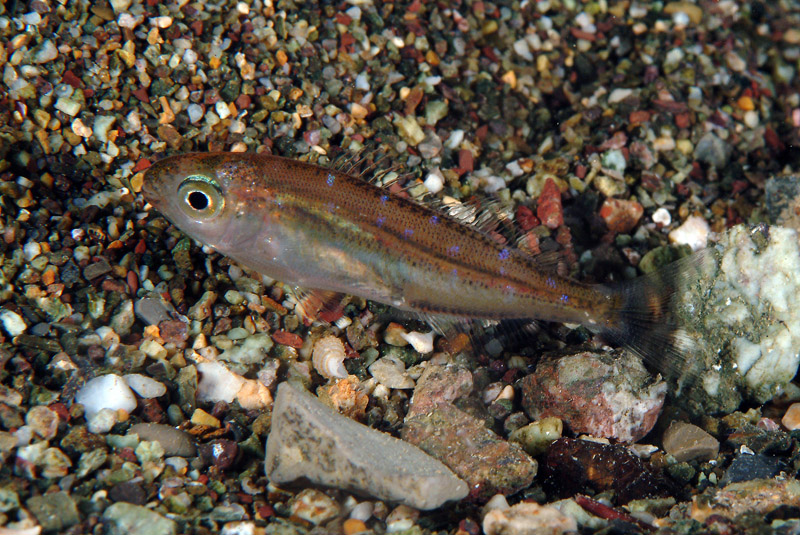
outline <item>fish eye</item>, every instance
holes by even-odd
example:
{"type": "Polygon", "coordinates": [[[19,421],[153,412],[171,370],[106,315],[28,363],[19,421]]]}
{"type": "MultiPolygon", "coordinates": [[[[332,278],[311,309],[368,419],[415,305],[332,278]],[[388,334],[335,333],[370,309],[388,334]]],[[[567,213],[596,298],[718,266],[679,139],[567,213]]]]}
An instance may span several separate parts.
{"type": "Polygon", "coordinates": [[[178,193],[180,198],[180,205],[185,214],[194,219],[211,219],[220,213],[224,205],[224,198],[220,189],[215,181],[207,177],[198,175],[190,176],[183,180],[178,189],[178,193]]]}

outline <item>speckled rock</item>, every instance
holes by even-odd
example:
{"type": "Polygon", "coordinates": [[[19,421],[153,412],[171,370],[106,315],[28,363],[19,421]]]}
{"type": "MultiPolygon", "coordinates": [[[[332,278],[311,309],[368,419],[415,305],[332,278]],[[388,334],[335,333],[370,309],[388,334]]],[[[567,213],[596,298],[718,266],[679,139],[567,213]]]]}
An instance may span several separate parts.
{"type": "Polygon", "coordinates": [[[383,500],[400,502],[419,509],[433,509],[448,501],[464,499],[468,491],[467,485],[455,476],[447,467],[411,445],[342,416],[323,404],[311,394],[287,382],[279,385],[273,409],[272,425],[266,448],[265,473],[274,484],[288,483],[302,477],[319,484],[356,491],[383,500]]]}
{"type": "Polygon", "coordinates": [[[39,522],[44,532],[60,532],[80,522],[80,518],[78,510],[74,500],[67,492],[59,491],[38,496],[34,496],[27,500],[26,506],[39,522]]]}
{"type": "Polygon", "coordinates": [[[759,479],[743,482],[730,484],[720,489],[711,487],[706,493],[694,497],[691,509],[691,517],[700,522],[704,522],[712,515],[719,515],[728,519],[732,519],[744,513],[751,513],[762,515],[769,513],[779,507],[800,507],[800,482],[792,477],[777,479],[759,479]]]}
{"type": "Polygon", "coordinates": [[[418,381],[409,406],[407,417],[411,417],[429,412],[436,404],[451,403],[457,399],[469,394],[473,388],[472,374],[465,368],[453,365],[449,366],[431,365],[425,369],[418,381]]]}
{"type": "Polygon", "coordinates": [[[166,456],[170,456],[193,457],[196,453],[196,447],[189,434],[185,432],[167,425],[151,423],[141,423],[133,425],[128,432],[138,435],[140,440],[158,442],[163,449],[166,456]]]}
{"type": "Polygon", "coordinates": [[[439,404],[426,413],[421,413],[405,420],[402,432],[403,439],[419,447],[433,457],[439,459],[470,485],[472,499],[485,500],[497,493],[511,494],[530,485],[537,472],[537,463],[523,451],[519,445],[505,441],[485,426],[484,422],[449,404],[439,404]]]}
{"type": "Polygon", "coordinates": [[[547,417],[558,417],[575,433],[585,433],[600,437],[614,438],[621,441],[634,442],[652,430],[663,404],[667,390],[667,383],[655,379],[645,370],[639,358],[627,352],[619,351],[612,353],[597,353],[587,352],[541,361],[534,373],[523,378],[521,382],[523,407],[532,419],[537,420],[547,417]]]}
{"type": "Polygon", "coordinates": [[[577,531],[578,527],[575,520],[565,515],[553,507],[543,506],[533,502],[521,502],[507,509],[492,509],[484,517],[482,525],[485,535],[559,535],[569,532],[577,531]]]}

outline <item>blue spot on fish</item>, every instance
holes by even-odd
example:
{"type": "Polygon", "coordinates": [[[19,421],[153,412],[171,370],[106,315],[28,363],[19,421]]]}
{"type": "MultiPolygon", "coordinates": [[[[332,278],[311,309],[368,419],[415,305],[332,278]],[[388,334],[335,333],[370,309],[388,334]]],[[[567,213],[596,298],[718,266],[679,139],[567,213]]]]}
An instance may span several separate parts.
{"type": "Polygon", "coordinates": [[[410,228],[406,228],[403,233],[404,238],[408,238],[412,236],[414,231],[410,228]]]}
{"type": "Polygon", "coordinates": [[[448,248],[447,251],[451,256],[455,256],[459,253],[460,249],[460,246],[456,245],[455,245],[448,248]]]}
{"type": "Polygon", "coordinates": [[[568,302],[569,296],[565,294],[562,294],[560,298],[561,302],[565,304],[568,302]]]}
{"type": "Polygon", "coordinates": [[[499,256],[500,260],[505,260],[509,258],[510,254],[510,253],[509,249],[505,248],[500,251],[499,256]]]}
{"type": "Polygon", "coordinates": [[[327,208],[330,213],[331,213],[335,212],[336,208],[336,207],[335,203],[331,201],[327,203],[327,208]]]}
{"type": "Polygon", "coordinates": [[[386,203],[388,200],[389,196],[387,195],[382,195],[380,198],[381,205],[382,204],[386,204],[386,203]]]}
{"type": "Polygon", "coordinates": [[[383,216],[379,216],[376,221],[376,225],[379,227],[382,227],[385,222],[386,218],[383,216]]]}
{"type": "Polygon", "coordinates": [[[434,225],[439,223],[439,217],[435,215],[433,216],[431,216],[430,221],[431,224],[435,224],[434,225]]]}
{"type": "Polygon", "coordinates": [[[501,276],[505,276],[506,274],[506,270],[505,268],[501,266],[499,269],[499,272],[501,276]]]}
{"type": "Polygon", "coordinates": [[[329,186],[333,186],[335,181],[335,176],[332,174],[328,174],[326,181],[327,185],[329,186]]]}
{"type": "Polygon", "coordinates": [[[547,286],[553,289],[556,287],[556,283],[554,279],[552,278],[547,278],[546,281],[547,286]]]}

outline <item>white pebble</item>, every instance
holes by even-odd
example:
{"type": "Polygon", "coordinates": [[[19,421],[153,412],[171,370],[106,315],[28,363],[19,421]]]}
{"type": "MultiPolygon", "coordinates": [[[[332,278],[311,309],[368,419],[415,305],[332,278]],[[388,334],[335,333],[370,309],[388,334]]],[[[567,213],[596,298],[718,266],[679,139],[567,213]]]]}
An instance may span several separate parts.
{"type": "Polygon", "coordinates": [[[236,6],[237,11],[242,15],[248,15],[250,11],[250,7],[247,3],[243,2],[238,2],[236,6]]]}
{"type": "Polygon", "coordinates": [[[668,210],[663,207],[659,208],[653,213],[652,218],[654,222],[663,226],[668,226],[671,222],[671,216],[668,210]]]}
{"type": "Polygon", "coordinates": [[[231,114],[230,108],[228,106],[225,102],[220,100],[215,105],[215,109],[217,114],[220,119],[224,119],[230,116],[231,114]]]}
{"type": "Polygon", "coordinates": [[[444,183],[441,174],[434,172],[430,172],[424,180],[424,184],[426,188],[430,193],[435,194],[439,192],[443,189],[444,183]]]}
{"type": "Polygon", "coordinates": [[[362,13],[360,7],[356,6],[351,6],[353,7],[348,8],[345,12],[349,17],[355,21],[360,21],[362,13]]]}
{"type": "Polygon", "coordinates": [[[459,147],[464,139],[465,135],[465,131],[460,129],[452,131],[445,144],[446,148],[455,149],[459,147]]]}
{"type": "Polygon", "coordinates": [[[155,398],[162,396],[166,393],[166,388],[164,384],[149,377],[139,374],[129,374],[122,377],[126,383],[141,397],[146,399],[155,398]]]}
{"type": "Polygon", "coordinates": [[[358,74],[355,81],[355,87],[360,90],[369,91],[371,87],[369,81],[368,76],[366,72],[361,72],[363,73],[358,74]]]}
{"type": "Polygon", "coordinates": [[[186,109],[189,119],[192,124],[196,123],[203,118],[204,111],[201,105],[195,103],[191,103],[186,109]]]}
{"type": "Polygon", "coordinates": [[[519,56],[527,61],[533,61],[534,57],[530,50],[528,43],[525,39],[519,39],[513,43],[513,49],[519,56]]]}
{"type": "Polygon", "coordinates": [[[678,244],[685,244],[690,246],[694,252],[705,247],[707,243],[710,232],[710,228],[707,222],[702,217],[696,216],[689,216],[683,224],[669,233],[669,238],[671,242],[678,244]]]}
{"type": "Polygon", "coordinates": [[[125,12],[120,14],[117,20],[118,25],[123,28],[133,29],[141,23],[141,19],[130,14],[130,13],[125,12]]]}
{"type": "Polygon", "coordinates": [[[404,339],[418,352],[422,354],[432,353],[433,349],[434,332],[432,331],[424,334],[416,331],[414,331],[407,333],[400,333],[400,336],[404,339]]]}
{"type": "Polygon", "coordinates": [[[81,108],[81,106],[79,102],[72,100],[67,98],[61,97],[56,102],[54,106],[57,110],[61,111],[67,115],[72,116],[77,115],[81,108]]]}
{"type": "Polygon", "coordinates": [[[135,396],[122,377],[115,374],[109,374],[91,379],[80,389],[75,397],[75,401],[82,404],[88,421],[103,409],[110,409],[114,411],[121,409],[130,413],[136,408],[137,404],[135,396]]]}
{"type": "Polygon", "coordinates": [[[7,309],[0,310],[0,321],[4,329],[8,334],[9,336],[14,337],[24,332],[27,328],[27,326],[23,319],[19,314],[7,309]]]}
{"type": "Polygon", "coordinates": [[[197,52],[190,48],[184,51],[182,58],[183,62],[189,65],[195,64],[198,60],[198,56],[197,52]]]}
{"type": "Polygon", "coordinates": [[[759,116],[757,111],[753,110],[749,110],[744,113],[743,120],[744,124],[749,128],[754,128],[758,126],[759,122],[759,116]]]}
{"type": "Polygon", "coordinates": [[[159,16],[151,19],[152,24],[161,29],[167,28],[171,26],[173,21],[172,17],[168,16],[159,16]]]}
{"type": "Polygon", "coordinates": [[[365,522],[371,518],[374,510],[374,503],[367,501],[360,503],[353,507],[350,513],[350,518],[356,519],[365,522]]]}
{"type": "Polygon", "coordinates": [[[35,63],[40,64],[46,63],[55,59],[58,57],[58,51],[54,44],[49,40],[45,40],[37,51],[33,59],[35,63]]]}
{"type": "Polygon", "coordinates": [[[26,260],[30,261],[32,260],[41,254],[41,247],[39,243],[34,241],[26,243],[23,247],[23,254],[26,260]]]}
{"type": "Polygon", "coordinates": [[[612,90],[608,97],[608,103],[613,104],[621,102],[632,94],[633,94],[633,90],[628,88],[617,88],[612,90]]]}
{"type": "Polygon", "coordinates": [[[110,431],[117,422],[117,416],[116,411],[108,408],[105,408],[88,418],[87,428],[90,433],[97,434],[104,434],[110,431]]]}
{"type": "Polygon", "coordinates": [[[42,20],[41,16],[37,11],[31,11],[33,12],[26,13],[22,15],[22,19],[25,24],[38,25],[42,20]]]}
{"type": "Polygon", "coordinates": [[[200,379],[197,390],[197,401],[208,401],[212,402],[223,401],[230,403],[235,399],[237,394],[244,384],[244,379],[229,370],[222,364],[218,362],[200,362],[196,366],[200,375],[200,379]]]}

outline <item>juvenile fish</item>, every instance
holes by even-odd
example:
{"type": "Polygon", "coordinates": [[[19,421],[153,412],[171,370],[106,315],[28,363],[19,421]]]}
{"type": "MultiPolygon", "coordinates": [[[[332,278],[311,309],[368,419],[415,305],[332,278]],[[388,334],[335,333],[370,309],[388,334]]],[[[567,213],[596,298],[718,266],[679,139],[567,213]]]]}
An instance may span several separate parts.
{"type": "Polygon", "coordinates": [[[310,289],[355,295],[423,315],[467,319],[539,319],[583,324],[615,343],[626,346],[657,364],[681,356],[681,332],[673,318],[672,298],[680,269],[668,269],[618,286],[588,285],[559,276],[544,268],[531,256],[445,213],[391,193],[363,179],[339,171],[276,156],[235,153],[197,153],[172,156],[153,164],[145,173],[143,191],[147,200],[183,232],[247,267],[288,284],[310,289]]]}

